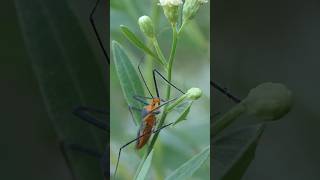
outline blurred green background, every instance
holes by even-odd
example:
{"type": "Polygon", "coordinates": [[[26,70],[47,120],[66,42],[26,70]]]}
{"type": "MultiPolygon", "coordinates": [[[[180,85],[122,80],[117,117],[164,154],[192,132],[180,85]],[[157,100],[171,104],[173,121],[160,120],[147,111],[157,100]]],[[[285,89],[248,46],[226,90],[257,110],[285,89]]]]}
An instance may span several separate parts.
{"type": "MultiPolygon", "coordinates": [[[[147,179],[163,179],[182,164],[209,145],[210,139],[209,135],[210,97],[210,88],[209,84],[210,70],[209,36],[210,24],[210,18],[209,16],[210,8],[208,3],[201,8],[197,16],[181,35],[177,46],[176,59],[173,67],[172,82],[185,91],[192,87],[197,87],[203,90],[203,96],[198,100],[194,102],[189,115],[186,121],[179,124],[173,128],[168,128],[161,131],[160,136],[156,144],[151,169],[147,179]]],[[[129,54],[130,59],[136,69],[138,63],[144,55],[144,54],[130,43],[120,31],[120,25],[126,25],[136,34],[142,39],[144,38],[137,23],[139,17],[146,14],[152,18],[156,27],[156,31],[160,45],[163,50],[166,57],[168,57],[171,45],[171,29],[169,24],[165,18],[161,6],[157,5],[158,1],[142,0],[137,1],[125,0],[111,0],[110,41],[115,40],[122,44],[129,54]]],[[[123,97],[113,63],[111,63],[111,68],[110,72],[111,80],[111,131],[110,158],[111,174],[115,169],[116,159],[120,146],[135,138],[139,127],[135,126],[128,111],[128,106],[123,97]]],[[[122,151],[119,169],[117,176],[121,179],[131,179],[134,175],[140,161],[140,157],[144,153],[135,151],[134,143],[122,151]]],[[[148,82],[149,87],[153,88],[152,74],[152,68],[156,68],[164,74],[162,69],[156,65],[149,59],[145,58],[142,68],[143,73],[148,82]]],[[[209,179],[210,176],[209,171],[210,165],[208,160],[196,174],[190,179],[209,179]]],[[[164,82],[158,79],[160,95],[164,98],[165,93],[164,82]]],[[[173,111],[166,120],[167,123],[174,121],[177,113],[173,111]]],[[[173,97],[180,95],[176,90],[172,89],[173,97]]],[[[148,95],[146,89],[144,95],[148,95]]]]}
{"type": "MultiPolygon", "coordinates": [[[[303,179],[316,180],[320,178],[319,165],[320,156],[319,131],[320,122],[319,117],[319,93],[320,87],[319,78],[320,56],[319,51],[320,33],[320,2],[315,0],[299,1],[279,1],[275,0],[263,1],[246,0],[242,1],[230,1],[218,0],[213,3],[212,14],[212,52],[211,77],[231,90],[235,95],[244,98],[250,89],[261,83],[270,81],[283,83],[293,92],[295,103],[291,112],[281,120],[269,124],[266,129],[259,143],[255,159],[242,180],[299,180],[303,179]]],[[[213,105],[214,111],[225,111],[233,104],[215,92],[213,105]]],[[[242,122],[236,126],[242,126],[251,117],[244,117],[242,122]]]]}

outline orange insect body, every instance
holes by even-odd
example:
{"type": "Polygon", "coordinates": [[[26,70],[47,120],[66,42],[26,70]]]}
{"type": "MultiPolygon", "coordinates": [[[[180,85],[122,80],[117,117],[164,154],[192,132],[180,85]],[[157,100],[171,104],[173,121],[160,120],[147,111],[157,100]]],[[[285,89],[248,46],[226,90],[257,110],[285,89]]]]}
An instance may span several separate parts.
{"type": "Polygon", "coordinates": [[[144,107],[143,111],[147,112],[146,113],[143,118],[143,120],[137,135],[137,137],[143,136],[142,137],[138,139],[136,145],[136,149],[141,149],[148,141],[152,133],[152,130],[154,126],[156,121],[156,117],[154,111],[159,105],[160,103],[160,99],[158,98],[152,98],[150,104],[144,107]]]}

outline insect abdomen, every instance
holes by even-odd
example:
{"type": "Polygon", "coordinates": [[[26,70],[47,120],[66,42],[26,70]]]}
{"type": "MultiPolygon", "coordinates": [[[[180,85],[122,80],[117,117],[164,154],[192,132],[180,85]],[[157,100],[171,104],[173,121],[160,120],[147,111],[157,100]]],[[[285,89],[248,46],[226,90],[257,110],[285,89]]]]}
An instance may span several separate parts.
{"type": "Polygon", "coordinates": [[[140,138],[137,140],[136,146],[136,149],[141,149],[148,141],[152,133],[153,125],[154,125],[155,117],[154,115],[150,114],[150,115],[146,117],[143,121],[137,135],[138,138],[139,136],[140,138]],[[145,136],[141,136],[143,135],[145,136]]]}

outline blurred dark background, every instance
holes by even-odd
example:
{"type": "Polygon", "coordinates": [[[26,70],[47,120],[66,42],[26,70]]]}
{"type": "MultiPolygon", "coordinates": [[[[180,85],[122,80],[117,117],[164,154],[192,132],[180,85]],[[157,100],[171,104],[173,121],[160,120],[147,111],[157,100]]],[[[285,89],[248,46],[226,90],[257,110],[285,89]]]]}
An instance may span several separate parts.
{"type": "MultiPolygon", "coordinates": [[[[291,112],[282,120],[269,124],[258,146],[256,158],[250,166],[243,180],[271,180],[282,180],[286,179],[295,180],[305,179],[315,180],[320,178],[320,172],[317,167],[320,160],[319,127],[319,96],[320,85],[318,79],[319,75],[320,9],[320,4],[317,0],[278,1],[274,0],[266,1],[228,1],[218,0],[211,3],[212,22],[211,26],[212,30],[211,38],[212,48],[212,74],[216,80],[228,88],[238,96],[245,97],[250,89],[263,82],[270,81],[283,83],[293,91],[295,100],[295,105],[291,112]]],[[[13,1],[3,0],[1,4],[0,18],[2,23],[0,43],[1,51],[0,68],[1,92],[0,165],[0,179],[70,179],[71,177],[57,145],[57,138],[48,118],[40,94],[38,86],[32,71],[24,44],[13,1]]],[[[77,1],[69,1],[78,12],[93,2],[77,1]]],[[[223,110],[232,103],[226,105],[226,99],[218,98],[214,105],[219,110],[223,110]]],[[[86,21],[87,10],[81,17],[86,21]]]]}
{"type": "MultiPolygon", "coordinates": [[[[250,89],[264,82],[277,82],[285,84],[293,92],[295,104],[291,112],[281,120],[269,124],[259,143],[255,159],[244,176],[243,180],[299,180],[304,179],[313,180],[320,179],[319,163],[320,159],[320,147],[319,138],[320,134],[319,93],[320,89],[319,76],[320,55],[319,51],[320,35],[320,2],[315,0],[281,1],[277,0],[263,1],[248,0],[242,1],[228,0],[217,0],[213,3],[211,23],[211,38],[212,48],[211,77],[240,97],[244,98],[250,89]]],[[[213,106],[216,111],[225,111],[233,104],[215,93],[213,106]]]]}
{"type": "Polygon", "coordinates": [[[0,65],[1,93],[0,97],[1,101],[0,150],[0,179],[57,179],[70,179],[71,177],[60,153],[56,135],[48,118],[40,93],[37,82],[34,77],[23,40],[15,9],[14,1],[6,0],[1,2],[1,7],[0,16],[2,24],[1,29],[0,47],[1,51],[0,65]]]}
{"type": "MultiPolygon", "coordinates": [[[[1,50],[0,57],[0,87],[1,91],[0,100],[1,117],[0,134],[0,179],[6,179],[49,180],[71,180],[72,176],[64,158],[60,150],[58,137],[47,114],[35,75],[32,70],[31,63],[25,44],[15,5],[15,1],[5,0],[0,3],[1,10],[0,13],[1,25],[0,32],[1,30],[0,45],[1,50]]],[[[104,64],[101,67],[105,68],[105,60],[98,45],[89,22],[89,14],[96,0],[76,0],[69,0],[67,3],[75,16],[80,23],[82,30],[87,36],[86,41],[90,42],[96,57],[104,64]]],[[[98,16],[95,17],[99,30],[104,31],[101,35],[106,46],[108,46],[108,32],[105,28],[106,17],[101,17],[101,11],[105,10],[105,4],[100,4],[98,8],[98,16]]],[[[109,78],[105,75],[105,82],[109,78]]],[[[72,107],[70,107],[70,113],[72,113],[72,107]]]]}

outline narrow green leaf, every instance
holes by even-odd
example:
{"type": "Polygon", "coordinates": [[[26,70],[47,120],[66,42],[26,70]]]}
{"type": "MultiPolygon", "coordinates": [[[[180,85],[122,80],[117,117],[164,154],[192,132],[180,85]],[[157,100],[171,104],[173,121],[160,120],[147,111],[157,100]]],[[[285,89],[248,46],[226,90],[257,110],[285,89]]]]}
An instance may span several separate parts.
{"type": "Polygon", "coordinates": [[[190,111],[190,109],[192,105],[193,101],[189,102],[188,104],[182,112],[174,123],[173,125],[175,125],[180,122],[184,120],[186,120],[186,118],[190,111]]]}
{"type": "Polygon", "coordinates": [[[213,151],[213,172],[211,175],[213,179],[220,180],[240,180],[251,162],[254,158],[255,153],[258,142],[265,128],[263,124],[251,126],[234,131],[221,137],[214,142],[213,141],[214,146],[213,151]]]}
{"type": "Polygon", "coordinates": [[[144,51],[146,53],[153,57],[157,62],[163,65],[164,63],[159,59],[157,55],[153,53],[153,51],[148,48],[132,31],[127,27],[123,25],[120,26],[121,30],[128,40],[132,43],[137,47],[144,51]]]}
{"type": "MultiPolygon", "coordinates": [[[[108,109],[107,104],[107,100],[108,88],[106,88],[103,80],[103,75],[85,35],[81,27],[66,1],[38,0],[31,1],[19,0],[15,0],[16,10],[25,44],[29,57],[30,63],[36,77],[48,116],[51,121],[56,132],[58,139],[67,143],[81,144],[85,144],[91,148],[102,151],[106,145],[105,136],[102,132],[96,131],[95,128],[82,121],[73,115],[72,112],[75,107],[82,105],[108,109]],[[103,138],[99,138],[101,134],[103,138]]],[[[71,150],[65,149],[70,167],[75,178],[81,180],[102,179],[100,165],[90,157],[85,157],[80,153],[71,150]]]]}
{"type": "Polygon", "coordinates": [[[151,165],[153,155],[153,151],[155,150],[152,150],[149,154],[147,158],[142,166],[142,167],[138,175],[137,176],[136,180],[142,180],[146,179],[146,177],[151,165]]]}
{"type": "Polygon", "coordinates": [[[205,148],[199,153],[183,164],[169,175],[166,179],[167,180],[184,180],[190,177],[200,168],[202,164],[204,164],[210,155],[210,146],[208,146],[205,148]]]}
{"type": "MultiPolygon", "coordinates": [[[[129,58],[122,46],[117,42],[116,41],[112,41],[112,47],[113,59],[118,78],[119,78],[120,84],[125,98],[129,106],[130,105],[136,107],[141,108],[141,107],[140,103],[139,103],[133,99],[133,96],[136,95],[144,96],[144,91],[139,77],[134,67],[129,59],[129,58]]],[[[133,113],[136,125],[140,123],[141,119],[140,112],[135,111],[131,112],[133,113]]]]}

